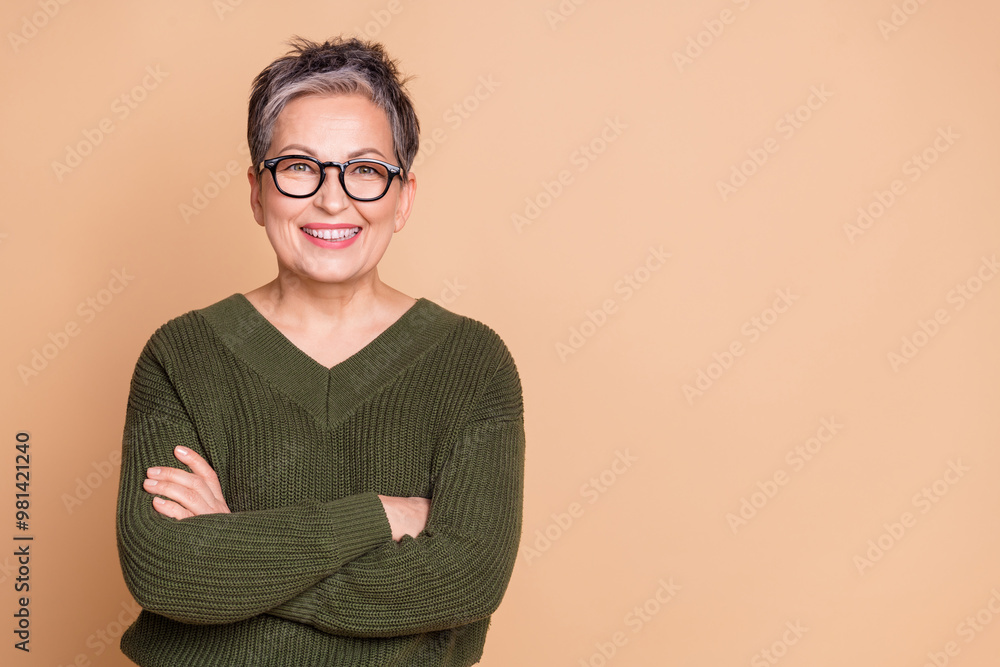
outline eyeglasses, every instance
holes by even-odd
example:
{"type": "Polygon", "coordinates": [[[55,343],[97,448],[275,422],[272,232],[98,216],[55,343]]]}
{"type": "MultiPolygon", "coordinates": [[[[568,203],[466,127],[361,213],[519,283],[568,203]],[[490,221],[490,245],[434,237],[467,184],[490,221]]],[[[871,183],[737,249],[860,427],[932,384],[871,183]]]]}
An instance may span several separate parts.
{"type": "Polygon", "coordinates": [[[351,160],[344,162],[322,162],[312,157],[299,155],[290,155],[267,159],[257,165],[258,174],[264,167],[270,171],[278,191],[287,196],[295,198],[305,198],[313,196],[324,184],[327,167],[337,167],[339,171],[339,180],[346,194],[352,199],[365,202],[378,200],[386,194],[394,177],[400,176],[402,168],[381,161],[366,158],[351,160]]]}

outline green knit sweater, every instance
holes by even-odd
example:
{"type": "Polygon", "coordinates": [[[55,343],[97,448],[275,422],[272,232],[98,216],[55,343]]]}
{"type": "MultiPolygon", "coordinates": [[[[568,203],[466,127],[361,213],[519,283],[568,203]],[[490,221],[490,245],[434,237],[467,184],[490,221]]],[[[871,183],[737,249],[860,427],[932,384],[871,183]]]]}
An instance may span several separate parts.
{"type": "Polygon", "coordinates": [[[521,530],[524,442],[521,386],[515,365],[503,341],[488,326],[421,299],[378,337],[351,357],[328,370],[294,346],[239,293],[214,305],[173,319],[154,333],[137,362],[127,406],[117,516],[118,549],[126,585],[144,610],[122,637],[121,648],[136,663],[147,667],[258,666],[416,667],[473,665],[481,656],[490,617],[502,599],[513,568],[521,530]],[[231,514],[202,515],[178,521],[156,513],[142,483],[149,466],[181,466],[171,452],[181,444],[203,455],[218,475],[231,514]],[[432,509],[424,532],[395,543],[378,495],[430,497],[432,509]]]}

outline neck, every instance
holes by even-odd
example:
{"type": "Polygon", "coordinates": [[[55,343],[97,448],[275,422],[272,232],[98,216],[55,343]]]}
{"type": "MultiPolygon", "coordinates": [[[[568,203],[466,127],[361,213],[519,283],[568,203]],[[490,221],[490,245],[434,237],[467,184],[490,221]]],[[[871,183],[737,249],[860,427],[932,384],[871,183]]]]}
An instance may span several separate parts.
{"type": "Polygon", "coordinates": [[[374,269],[363,278],[347,283],[327,283],[305,280],[297,275],[281,269],[273,281],[247,294],[267,319],[299,327],[319,326],[328,330],[366,323],[377,317],[398,292],[381,281],[374,269]]]}

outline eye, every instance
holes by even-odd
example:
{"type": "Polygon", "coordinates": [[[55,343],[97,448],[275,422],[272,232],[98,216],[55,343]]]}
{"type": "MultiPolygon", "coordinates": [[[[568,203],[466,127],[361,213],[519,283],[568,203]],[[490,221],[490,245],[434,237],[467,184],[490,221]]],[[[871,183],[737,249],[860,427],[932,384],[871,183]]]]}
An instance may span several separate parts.
{"type": "Polygon", "coordinates": [[[387,171],[381,164],[370,162],[362,162],[349,165],[346,175],[352,178],[359,179],[383,179],[387,176],[387,171]]]}
{"type": "Polygon", "coordinates": [[[297,174],[308,174],[316,171],[316,166],[311,162],[303,160],[283,160],[279,165],[280,170],[297,174]]]}
{"type": "Polygon", "coordinates": [[[350,175],[359,176],[369,176],[377,174],[374,165],[366,163],[359,163],[357,164],[350,165],[348,172],[350,175]]]}

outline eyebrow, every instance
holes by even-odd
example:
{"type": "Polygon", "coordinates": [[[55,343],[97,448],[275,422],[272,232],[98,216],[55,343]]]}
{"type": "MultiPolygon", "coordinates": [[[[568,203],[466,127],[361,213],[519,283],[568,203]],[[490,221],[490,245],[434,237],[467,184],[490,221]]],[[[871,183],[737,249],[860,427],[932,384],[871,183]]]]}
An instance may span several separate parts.
{"type": "MultiPolygon", "coordinates": [[[[370,153],[374,153],[384,159],[389,159],[380,151],[373,147],[366,147],[354,151],[347,155],[348,160],[365,155],[370,153]]],[[[314,156],[319,153],[311,148],[301,144],[289,144],[280,149],[279,155],[286,154],[288,150],[293,149],[301,151],[304,153],[314,156]]]]}

